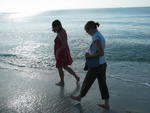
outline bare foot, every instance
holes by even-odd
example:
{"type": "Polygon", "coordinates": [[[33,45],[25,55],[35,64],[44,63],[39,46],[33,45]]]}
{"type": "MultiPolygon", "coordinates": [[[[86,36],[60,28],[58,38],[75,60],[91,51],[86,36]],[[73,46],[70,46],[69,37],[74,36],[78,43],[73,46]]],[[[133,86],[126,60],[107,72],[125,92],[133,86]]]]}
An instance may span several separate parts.
{"type": "Polygon", "coordinates": [[[79,101],[81,101],[81,97],[79,96],[72,96],[71,94],[71,99],[79,101]]]}
{"type": "Polygon", "coordinates": [[[97,105],[106,109],[109,109],[109,105],[103,104],[99,104],[97,105]]]}
{"type": "Polygon", "coordinates": [[[64,82],[60,82],[56,83],[56,85],[60,86],[64,86],[64,82]]]}

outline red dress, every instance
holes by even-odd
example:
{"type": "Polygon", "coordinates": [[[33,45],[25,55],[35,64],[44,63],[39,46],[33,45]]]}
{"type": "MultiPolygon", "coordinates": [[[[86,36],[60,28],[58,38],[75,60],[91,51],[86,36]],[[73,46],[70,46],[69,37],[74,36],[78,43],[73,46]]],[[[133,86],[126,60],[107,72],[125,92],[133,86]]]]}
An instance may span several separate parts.
{"type": "Polygon", "coordinates": [[[59,49],[60,48],[62,44],[59,38],[57,37],[55,38],[54,43],[54,53],[56,61],[56,68],[60,68],[64,67],[68,65],[71,65],[73,61],[71,55],[70,54],[70,50],[68,44],[67,37],[67,33],[63,30],[65,40],[67,45],[66,44],[66,48],[59,52],[58,57],[57,59],[56,57],[56,53],[57,49],[59,49]]]}

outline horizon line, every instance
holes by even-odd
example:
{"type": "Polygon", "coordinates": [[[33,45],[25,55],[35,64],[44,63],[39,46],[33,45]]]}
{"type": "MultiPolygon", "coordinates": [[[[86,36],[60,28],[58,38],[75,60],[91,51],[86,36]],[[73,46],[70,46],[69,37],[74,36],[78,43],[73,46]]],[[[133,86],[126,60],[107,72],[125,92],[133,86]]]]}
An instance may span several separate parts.
{"type": "MultiPolygon", "coordinates": [[[[91,9],[109,9],[122,8],[143,8],[150,7],[150,6],[126,6],[122,7],[100,7],[102,8],[98,7],[91,7],[87,8],[89,7],[83,8],[70,8],[72,9],[68,8],[62,9],[64,8],[60,9],[50,9],[38,11],[32,11],[35,12],[41,12],[54,11],[58,11],[71,10],[80,10],[84,9],[82,10],[91,9]]],[[[24,11],[19,11],[21,12],[17,11],[0,11],[2,13],[27,13],[24,11]]],[[[29,11],[28,10],[28,12],[29,12],[29,11]]]]}

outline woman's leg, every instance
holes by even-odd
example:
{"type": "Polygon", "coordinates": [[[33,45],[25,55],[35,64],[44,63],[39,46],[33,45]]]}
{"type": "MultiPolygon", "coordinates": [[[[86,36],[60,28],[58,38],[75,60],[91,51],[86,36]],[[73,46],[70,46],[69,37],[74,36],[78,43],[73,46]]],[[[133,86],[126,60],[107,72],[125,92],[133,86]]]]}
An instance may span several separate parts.
{"type": "Polygon", "coordinates": [[[99,106],[109,109],[109,93],[106,81],[106,69],[107,65],[105,64],[104,64],[100,66],[100,72],[101,72],[99,76],[98,75],[98,79],[99,87],[102,98],[102,99],[106,100],[104,102],[104,104],[100,105],[99,106]]]}
{"type": "Polygon", "coordinates": [[[64,72],[62,68],[58,68],[58,70],[60,78],[60,82],[56,83],[56,85],[64,85],[64,72]]]}
{"type": "Polygon", "coordinates": [[[78,96],[72,96],[70,97],[74,100],[76,100],[80,101],[82,97],[84,97],[87,93],[95,80],[97,78],[98,74],[98,69],[89,69],[86,75],[81,88],[80,93],[78,96]]]}
{"type": "Polygon", "coordinates": [[[73,69],[67,66],[65,67],[64,68],[64,69],[74,76],[76,78],[77,84],[80,80],[80,77],[77,76],[73,69]]]}

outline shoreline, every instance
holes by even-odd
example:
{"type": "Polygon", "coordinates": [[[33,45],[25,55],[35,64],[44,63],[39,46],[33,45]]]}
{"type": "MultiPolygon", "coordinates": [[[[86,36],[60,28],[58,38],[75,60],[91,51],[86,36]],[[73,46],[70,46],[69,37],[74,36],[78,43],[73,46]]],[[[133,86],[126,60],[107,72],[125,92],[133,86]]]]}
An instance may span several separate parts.
{"type": "Polygon", "coordinates": [[[106,110],[98,106],[102,101],[100,95],[100,94],[96,80],[86,96],[79,102],[75,101],[70,98],[70,95],[74,95],[78,94],[82,84],[84,77],[84,73],[81,73],[80,78],[81,76],[81,84],[77,85],[75,79],[67,73],[65,73],[66,77],[65,78],[65,87],[56,86],[55,84],[59,79],[58,75],[57,70],[37,71],[22,71],[6,69],[0,69],[1,73],[0,74],[0,89],[1,93],[0,98],[1,101],[0,108],[1,113],[7,112],[8,113],[30,112],[35,113],[41,112],[42,113],[99,113],[149,113],[150,109],[149,107],[150,95],[149,97],[150,92],[149,87],[142,85],[130,82],[123,81],[115,78],[107,77],[107,83],[109,88],[110,96],[110,111],[106,110]]]}

